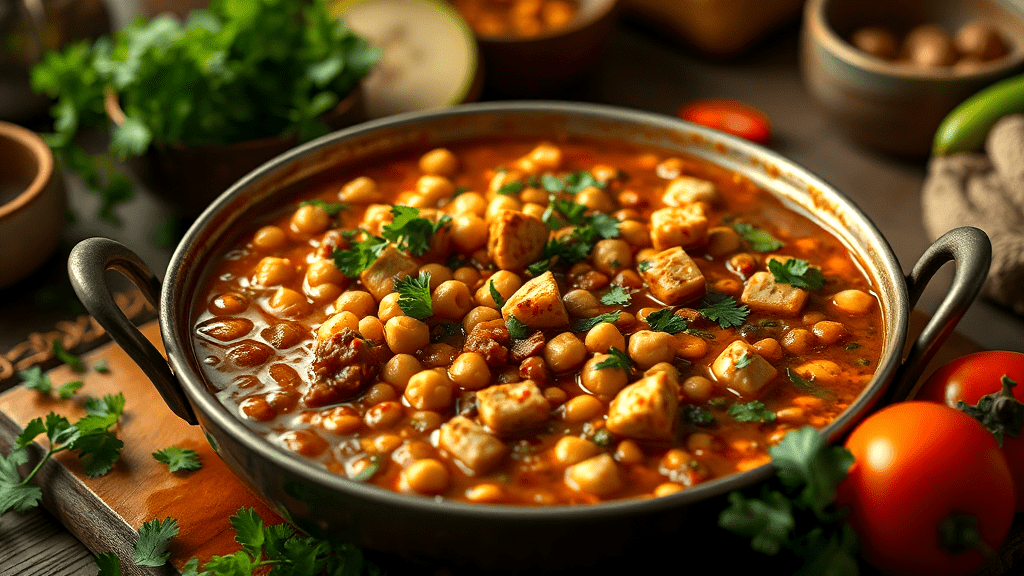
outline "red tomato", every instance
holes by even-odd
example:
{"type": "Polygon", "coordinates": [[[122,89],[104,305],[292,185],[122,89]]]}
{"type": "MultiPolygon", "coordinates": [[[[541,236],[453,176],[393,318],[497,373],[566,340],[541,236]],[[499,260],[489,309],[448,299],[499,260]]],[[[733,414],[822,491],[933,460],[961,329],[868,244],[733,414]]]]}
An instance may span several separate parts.
{"type": "Polygon", "coordinates": [[[739,102],[711,100],[693,102],[682,107],[677,114],[682,119],[735,135],[753,142],[766,145],[771,139],[771,125],[767,117],[757,109],[739,102]]]}
{"type": "Polygon", "coordinates": [[[885,572],[903,575],[962,575],[974,573],[986,559],[978,549],[970,548],[949,550],[940,542],[940,528],[947,519],[962,518],[974,520],[983,542],[992,550],[998,550],[1010,527],[1013,516],[1014,488],[1008,465],[992,434],[977,421],[958,410],[936,403],[911,401],[888,406],[870,416],[855,428],[845,444],[856,460],[848,475],[840,485],[837,500],[840,506],[849,506],[849,522],[859,536],[863,558],[885,572]]]}
{"type": "MultiPolygon", "coordinates": [[[[1013,389],[1014,397],[1024,404],[1024,354],[1010,351],[986,351],[967,355],[947,363],[932,374],[917,392],[916,399],[943,403],[956,408],[959,400],[971,405],[976,405],[982,396],[999,392],[1002,388],[1001,378],[1004,374],[1018,384],[1013,389]]],[[[1017,438],[1004,434],[1002,447],[1015,481],[1017,498],[1017,511],[1024,511],[1024,435],[1017,438]]]]}

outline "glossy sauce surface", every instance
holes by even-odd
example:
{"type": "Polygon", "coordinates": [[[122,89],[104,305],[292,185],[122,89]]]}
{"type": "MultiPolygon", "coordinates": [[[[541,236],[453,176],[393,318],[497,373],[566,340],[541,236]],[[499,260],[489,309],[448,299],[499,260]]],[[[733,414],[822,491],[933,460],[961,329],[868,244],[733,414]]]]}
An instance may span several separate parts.
{"type": "Polygon", "coordinates": [[[767,462],[767,449],[793,428],[827,425],[851,403],[871,379],[885,337],[874,289],[842,243],[741,176],[697,159],[600,140],[462,142],[441,152],[420,150],[348,171],[253,225],[215,267],[193,324],[195,349],[209,383],[223,403],[269,441],[318,462],[335,473],[396,491],[468,501],[530,505],[575,504],[663,495],[767,462]],[[335,257],[372,236],[386,235],[394,203],[412,207],[436,228],[424,254],[392,241],[400,278],[429,273],[434,313],[419,320],[408,317],[379,279],[350,278],[339,270],[335,257]],[[804,290],[799,305],[780,313],[769,294],[792,294],[796,288],[773,280],[760,297],[751,286],[772,260],[797,259],[820,271],[825,285],[804,290]],[[663,276],[680,272],[674,258],[681,243],[702,284],[682,295],[663,276]],[[573,229],[601,229],[586,240],[578,263],[564,252],[551,259],[551,243],[573,242],[573,229]],[[540,221],[548,246],[525,267],[519,258],[540,221]],[[707,311],[716,304],[747,311],[730,326],[707,311]],[[658,318],[668,332],[652,329],[647,316],[666,308],[673,313],[658,318]],[[492,282],[506,306],[500,312],[493,299],[492,282]],[[609,362],[610,345],[621,351],[619,363],[609,362]],[[496,232],[515,239],[515,247],[497,241],[496,232]],[[346,208],[334,215],[331,204],[345,200],[346,208]],[[766,236],[780,245],[760,245],[766,236]],[[299,205],[315,197],[320,205],[299,205]]]}

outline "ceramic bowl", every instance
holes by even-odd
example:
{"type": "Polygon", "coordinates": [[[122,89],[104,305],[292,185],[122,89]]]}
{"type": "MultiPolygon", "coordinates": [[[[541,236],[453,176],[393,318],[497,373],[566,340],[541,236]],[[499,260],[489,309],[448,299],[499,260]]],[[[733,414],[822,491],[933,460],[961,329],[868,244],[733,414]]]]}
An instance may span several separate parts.
{"type": "Polygon", "coordinates": [[[882,152],[911,157],[928,155],[937,128],[945,116],[964,99],[990,84],[1024,69],[1024,4],[1010,0],[808,0],[805,6],[801,45],[801,65],[806,87],[831,115],[839,128],[855,141],[882,152]],[[885,26],[900,34],[919,24],[937,24],[952,34],[964,24],[981,18],[997,26],[1009,50],[1009,54],[966,72],[948,68],[917,68],[907,64],[879,59],[857,49],[848,40],[855,29],[867,26],[885,26]]]}
{"type": "Polygon", "coordinates": [[[30,274],[46,261],[59,244],[66,219],[66,202],[63,184],[55,169],[54,159],[49,148],[37,134],[16,124],[0,122],[0,182],[0,288],[10,286],[30,274]]]}

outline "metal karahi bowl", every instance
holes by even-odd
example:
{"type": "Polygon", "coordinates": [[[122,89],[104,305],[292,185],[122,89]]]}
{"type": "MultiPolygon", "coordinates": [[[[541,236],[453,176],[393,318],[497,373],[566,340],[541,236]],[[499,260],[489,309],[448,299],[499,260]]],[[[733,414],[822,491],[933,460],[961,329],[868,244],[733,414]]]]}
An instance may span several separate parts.
{"type": "Polygon", "coordinates": [[[217,259],[253,216],[303,190],[303,183],[332,167],[353,165],[411,147],[437,146],[465,139],[515,137],[552,138],[555,134],[617,140],[690,154],[734,170],[784,200],[791,208],[809,215],[848,245],[879,291],[886,337],[874,379],[843,414],[823,430],[836,441],[875,406],[907,391],[938,346],[973,300],[990,261],[988,237],[976,229],[956,229],[935,243],[906,278],[892,250],[871,221],[839,191],[791,161],[754,144],[667,116],[599,105],[549,102],[496,102],[395,116],[336,132],[284,154],[256,169],[225,192],[201,215],[178,246],[161,284],[133,253],[106,238],[86,240],[76,248],[68,262],[73,284],[88,309],[147,373],[176,414],[201,427],[229,468],[286,518],[311,535],[341,539],[371,549],[480,569],[504,571],[557,571],[599,563],[602,569],[618,564],[634,569],[661,563],[680,546],[716,549],[726,534],[714,525],[727,493],[765,480],[773,473],[770,465],[713,480],[665,497],[611,502],[585,506],[523,507],[461,503],[395,493],[342,478],[265,440],[236,418],[209,390],[192,347],[191,326],[195,295],[217,259]],[[117,310],[106,286],[105,271],[113,268],[129,276],[158,303],[161,333],[169,359],[164,359],[117,310]],[[924,284],[942,264],[955,259],[957,271],[946,301],[904,359],[909,314],[924,284]]]}

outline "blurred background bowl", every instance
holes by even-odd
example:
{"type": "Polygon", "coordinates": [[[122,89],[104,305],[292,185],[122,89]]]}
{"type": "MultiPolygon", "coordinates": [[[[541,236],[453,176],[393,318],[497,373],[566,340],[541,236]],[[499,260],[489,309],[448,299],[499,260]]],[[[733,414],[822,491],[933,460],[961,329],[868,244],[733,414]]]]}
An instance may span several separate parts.
{"type": "Polygon", "coordinates": [[[998,80],[1024,69],[1024,4],[1009,0],[808,0],[805,6],[801,45],[801,67],[807,89],[831,115],[840,129],[855,141],[882,152],[908,157],[923,157],[929,153],[936,129],[947,114],[967,97],[998,80]],[[953,36],[964,24],[982,19],[997,27],[1007,49],[1005,56],[966,68],[954,66],[924,68],[910,64],[902,54],[894,61],[880,59],[855,47],[849,39],[856,30],[870,26],[883,26],[900,37],[918,25],[936,24],[953,36]]]}
{"type": "Polygon", "coordinates": [[[620,10],[620,0],[560,0],[556,3],[549,0],[516,0],[510,2],[512,17],[527,21],[533,19],[538,12],[542,27],[536,30],[522,29],[517,30],[488,24],[487,19],[472,11],[473,6],[481,4],[480,0],[455,0],[453,4],[472,27],[476,36],[482,60],[485,95],[489,98],[508,98],[554,96],[583,79],[598,61],[602,51],[617,23],[620,10]],[[575,6],[574,10],[566,21],[549,27],[543,27],[544,11],[555,4],[575,6]]]}
{"type": "Polygon", "coordinates": [[[0,288],[10,286],[30,274],[42,265],[59,245],[67,216],[66,202],[63,180],[57,175],[52,154],[43,140],[35,133],[18,125],[0,121],[0,185],[0,288]]]}

